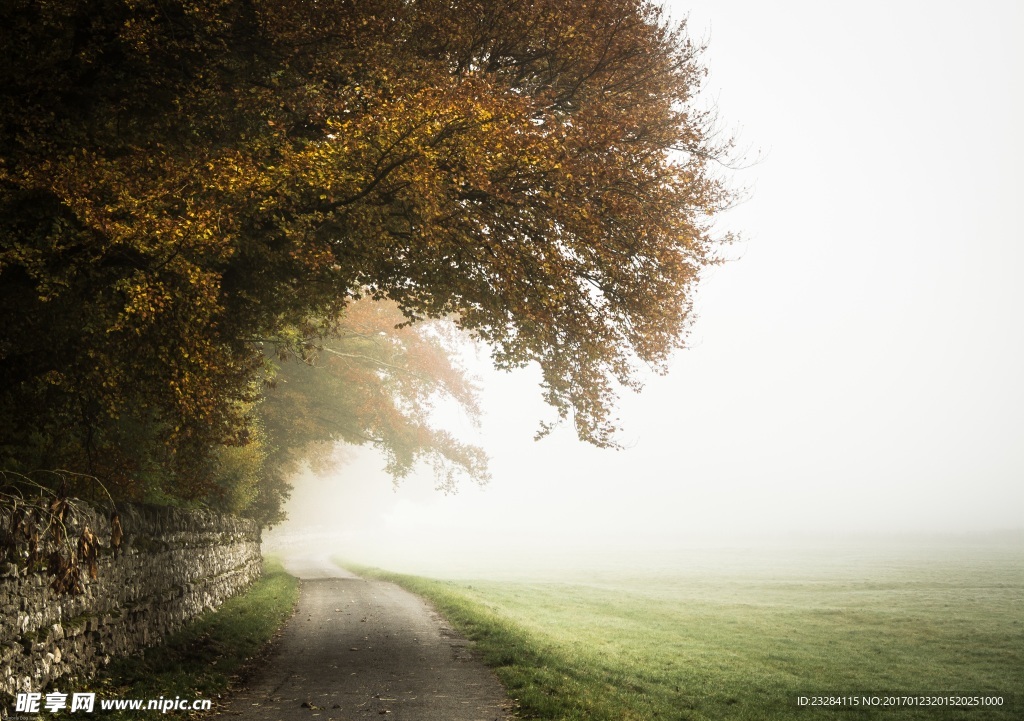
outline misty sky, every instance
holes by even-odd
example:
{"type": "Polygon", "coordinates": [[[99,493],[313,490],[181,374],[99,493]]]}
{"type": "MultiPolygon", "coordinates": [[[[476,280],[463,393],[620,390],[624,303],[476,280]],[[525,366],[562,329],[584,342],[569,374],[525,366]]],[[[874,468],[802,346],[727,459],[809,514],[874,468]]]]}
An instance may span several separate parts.
{"type": "Polygon", "coordinates": [[[667,543],[762,534],[869,532],[966,532],[1024,527],[1024,247],[1020,201],[1024,194],[1024,8],[1018,2],[889,2],[841,3],[711,0],[671,4],[675,18],[688,13],[691,36],[709,38],[707,96],[755,165],[732,176],[734,185],[749,187],[749,199],[722,218],[721,229],[740,231],[745,240],[725,250],[732,261],[712,270],[699,288],[689,350],[679,353],[667,378],[651,378],[643,395],[622,399],[625,451],[601,451],[582,445],[568,428],[537,444],[532,439],[539,419],[551,417],[539,399],[536,373],[498,374],[481,369],[487,417],[479,435],[458,421],[455,429],[490,450],[494,479],[485,490],[466,485],[455,497],[433,492],[429,471],[393,491],[379,459],[363,452],[329,478],[299,478],[286,530],[335,523],[357,561],[408,548],[447,553],[633,541],[667,543]]]}

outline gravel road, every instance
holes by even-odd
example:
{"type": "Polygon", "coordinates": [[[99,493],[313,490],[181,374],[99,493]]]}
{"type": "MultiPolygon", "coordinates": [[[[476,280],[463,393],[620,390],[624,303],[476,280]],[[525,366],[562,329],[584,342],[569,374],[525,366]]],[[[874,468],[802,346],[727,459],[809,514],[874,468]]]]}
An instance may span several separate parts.
{"type": "Polygon", "coordinates": [[[295,720],[346,721],[368,718],[385,718],[394,721],[507,721],[512,719],[508,698],[492,673],[470,654],[467,641],[457,636],[440,616],[417,597],[387,582],[362,579],[332,564],[329,559],[304,557],[286,560],[285,567],[301,580],[301,593],[296,615],[287,623],[274,650],[261,670],[219,710],[219,714],[257,721],[291,721],[295,720]]]}

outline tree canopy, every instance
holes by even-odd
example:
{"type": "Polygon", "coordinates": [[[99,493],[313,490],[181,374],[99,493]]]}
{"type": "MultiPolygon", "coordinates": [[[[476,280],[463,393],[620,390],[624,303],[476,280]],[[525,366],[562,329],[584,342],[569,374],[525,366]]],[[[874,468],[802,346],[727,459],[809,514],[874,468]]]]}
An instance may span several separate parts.
{"type": "Polygon", "coordinates": [[[645,0],[502,0],[7,0],[0,9],[0,460],[14,468],[63,467],[89,472],[140,467],[136,446],[157,445],[152,462],[175,468],[173,494],[201,496],[211,459],[223,449],[250,445],[271,378],[270,356],[306,357],[335,334],[337,321],[357,298],[392,301],[406,323],[443,316],[490,345],[500,368],[540,364],[546,399],[589,443],[613,445],[615,387],[635,387],[638,363],[661,369],[672,350],[682,346],[698,274],[715,259],[709,222],[731,198],[708,168],[724,152],[694,100],[704,73],[697,45],[645,0]]]}

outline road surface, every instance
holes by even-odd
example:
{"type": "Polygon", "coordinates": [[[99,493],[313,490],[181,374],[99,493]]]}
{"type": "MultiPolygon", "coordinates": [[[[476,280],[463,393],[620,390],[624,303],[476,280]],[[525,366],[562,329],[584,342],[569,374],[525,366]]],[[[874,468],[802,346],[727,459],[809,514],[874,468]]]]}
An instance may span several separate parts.
{"type": "Polygon", "coordinates": [[[286,625],[264,667],[218,711],[221,715],[256,721],[287,721],[313,719],[320,721],[351,721],[372,718],[393,721],[506,721],[512,718],[508,698],[492,673],[470,654],[468,643],[452,631],[445,621],[419,598],[390,583],[359,578],[323,558],[302,557],[285,560],[286,569],[301,580],[301,594],[296,613],[286,625]]]}

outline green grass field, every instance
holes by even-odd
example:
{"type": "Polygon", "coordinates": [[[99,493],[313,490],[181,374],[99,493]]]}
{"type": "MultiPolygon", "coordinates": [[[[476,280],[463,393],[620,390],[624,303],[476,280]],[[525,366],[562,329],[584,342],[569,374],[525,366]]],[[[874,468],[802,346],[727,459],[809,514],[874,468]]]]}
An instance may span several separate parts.
{"type": "Polygon", "coordinates": [[[821,551],[803,556],[693,553],[661,564],[661,569],[576,572],[539,580],[435,580],[377,572],[429,598],[463,633],[477,641],[480,653],[494,667],[525,718],[622,721],[640,719],[971,719],[1024,719],[1024,553],[1019,549],[946,549],[925,552],[821,551]],[[882,706],[863,703],[892,697],[938,697],[1000,697],[1003,705],[966,707],[882,706]],[[812,706],[817,697],[857,699],[858,705],[812,706]]]}

